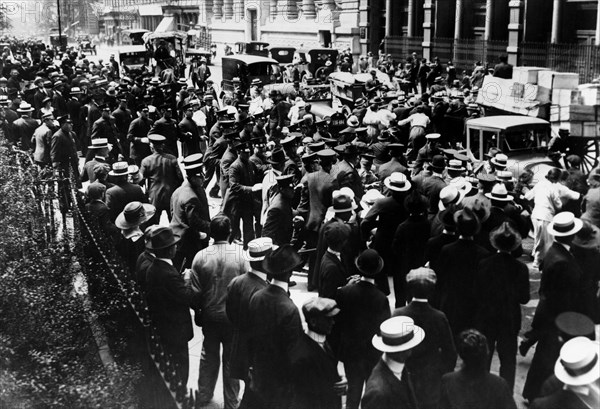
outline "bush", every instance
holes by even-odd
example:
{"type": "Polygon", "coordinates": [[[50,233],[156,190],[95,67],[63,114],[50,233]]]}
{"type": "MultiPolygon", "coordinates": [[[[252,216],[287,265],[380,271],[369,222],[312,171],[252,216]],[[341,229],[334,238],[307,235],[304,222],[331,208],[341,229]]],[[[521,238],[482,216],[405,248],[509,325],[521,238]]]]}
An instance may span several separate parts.
{"type": "Polygon", "coordinates": [[[74,256],[68,246],[48,240],[47,227],[48,220],[39,201],[39,175],[35,167],[22,165],[3,142],[0,147],[0,265],[0,369],[0,407],[53,408],[129,408],[137,405],[134,387],[140,375],[136,368],[125,364],[105,368],[99,358],[97,346],[87,321],[88,317],[80,298],[74,291],[73,280],[77,270],[73,262],[74,256]]]}

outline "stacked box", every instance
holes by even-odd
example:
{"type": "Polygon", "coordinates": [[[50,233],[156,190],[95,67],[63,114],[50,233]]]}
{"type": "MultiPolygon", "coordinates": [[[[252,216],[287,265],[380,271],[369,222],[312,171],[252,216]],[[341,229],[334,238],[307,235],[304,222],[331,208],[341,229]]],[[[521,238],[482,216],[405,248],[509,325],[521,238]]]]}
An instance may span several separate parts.
{"type": "Polygon", "coordinates": [[[596,122],[583,122],[582,125],[582,133],[579,135],[586,137],[595,137],[599,135],[600,135],[600,133],[599,129],[600,125],[596,122]]]}
{"type": "Polygon", "coordinates": [[[573,100],[573,90],[569,89],[552,89],[552,96],[551,103],[563,107],[571,105],[573,100]]]}
{"type": "Polygon", "coordinates": [[[538,85],[532,84],[524,84],[524,88],[523,99],[527,101],[536,101],[542,104],[550,102],[550,89],[538,85]]]}
{"type": "Polygon", "coordinates": [[[538,76],[539,72],[550,70],[548,68],[540,67],[513,67],[513,73],[512,80],[517,83],[526,84],[528,83],[533,84],[538,84],[538,76]]]}
{"type": "Polygon", "coordinates": [[[538,80],[537,85],[545,87],[549,89],[576,89],[579,84],[579,74],[575,73],[564,73],[553,71],[540,71],[538,74],[538,80]]]}
{"type": "Polygon", "coordinates": [[[583,84],[585,85],[580,85],[578,90],[581,96],[582,104],[587,105],[600,105],[600,85],[596,84],[583,84]]]}

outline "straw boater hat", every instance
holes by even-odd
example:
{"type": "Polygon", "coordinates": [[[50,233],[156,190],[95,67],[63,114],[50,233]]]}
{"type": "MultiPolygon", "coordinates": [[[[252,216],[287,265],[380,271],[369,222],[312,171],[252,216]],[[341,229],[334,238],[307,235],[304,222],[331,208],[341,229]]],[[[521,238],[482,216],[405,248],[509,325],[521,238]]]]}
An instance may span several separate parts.
{"type": "Polygon", "coordinates": [[[89,149],[99,149],[108,148],[108,139],[104,138],[95,138],[97,139],[92,139],[91,144],[88,148],[89,149]]]}
{"type": "Polygon", "coordinates": [[[130,173],[128,173],[129,167],[127,162],[121,161],[123,162],[116,162],[112,165],[112,169],[109,173],[109,176],[126,176],[130,173]]]}
{"type": "Polygon", "coordinates": [[[508,156],[502,153],[498,153],[489,161],[497,167],[502,168],[506,168],[508,164],[508,156]]]}
{"type": "Polygon", "coordinates": [[[576,337],[566,342],[561,348],[559,358],[555,364],[554,373],[557,378],[566,385],[577,386],[584,386],[596,381],[600,378],[600,365],[598,353],[600,346],[595,342],[585,337],[576,337]]]}
{"type": "Polygon", "coordinates": [[[335,213],[339,213],[351,211],[355,210],[358,207],[354,199],[354,192],[349,188],[345,187],[341,189],[333,191],[332,196],[332,203],[331,210],[335,213]]]}
{"type": "Polygon", "coordinates": [[[484,195],[492,200],[499,201],[503,201],[508,202],[513,200],[514,198],[513,196],[508,194],[508,192],[504,183],[496,183],[493,187],[491,192],[484,195]]]}
{"type": "Polygon", "coordinates": [[[424,330],[420,327],[414,324],[414,320],[406,316],[398,316],[385,320],[380,326],[380,335],[374,335],[372,339],[373,346],[379,351],[387,353],[392,353],[410,350],[422,342],[425,336],[424,330]]]}
{"type": "Polygon", "coordinates": [[[23,100],[20,104],[18,109],[17,110],[18,113],[30,113],[35,110],[34,109],[30,104],[24,101],[23,100]]]}
{"type": "Polygon", "coordinates": [[[459,204],[465,196],[467,191],[459,189],[453,185],[449,185],[442,188],[439,194],[440,199],[438,204],[439,210],[444,210],[450,206],[459,204]]]}
{"type": "Polygon", "coordinates": [[[400,192],[407,191],[411,188],[411,184],[403,173],[399,172],[394,172],[384,180],[384,184],[389,190],[396,191],[400,192]]]}
{"type": "Polygon", "coordinates": [[[151,219],[154,214],[156,209],[153,205],[135,201],[127,204],[122,212],[116,218],[115,224],[119,229],[126,230],[136,227],[151,219]]]}
{"type": "Polygon", "coordinates": [[[579,219],[575,217],[573,213],[569,212],[562,212],[556,215],[555,215],[552,221],[548,226],[548,231],[551,235],[559,237],[569,236],[575,234],[581,230],[583,226],[583,222],[579,219]]]}
{"type": "Polygon", "coordinates": [[[273,243],[272,239],[268,237],[262,237],[253,240],[248,243],[248,248],[245,252],[246,260],[249,261],[263,261],[267,255],[269,255],[276,247],[273,243]]]}

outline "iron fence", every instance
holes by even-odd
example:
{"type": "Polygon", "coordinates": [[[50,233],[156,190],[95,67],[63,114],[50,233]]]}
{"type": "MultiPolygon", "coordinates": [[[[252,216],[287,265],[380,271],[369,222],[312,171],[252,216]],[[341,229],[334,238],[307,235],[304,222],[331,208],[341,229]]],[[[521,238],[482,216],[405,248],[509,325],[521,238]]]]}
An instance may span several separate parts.
{"type": "Polygon", "coordinates": [[[401,37],[391,37],[387,39],[385,43],[385,52],[391,54],[394,58],[403,60],[415,52],[420,56],[422,55],[422,47],[423,37],[408,37],[405,36],[401,37]]]}
{"type": "Polygon", "coordinates": [[[432,59],[439,58],[441,63],[444,64],[451,60],[454,61],[454,51],[453,53],[454,45],[454,38],[434,38],[431,44],[431,53],[432,59]]]}

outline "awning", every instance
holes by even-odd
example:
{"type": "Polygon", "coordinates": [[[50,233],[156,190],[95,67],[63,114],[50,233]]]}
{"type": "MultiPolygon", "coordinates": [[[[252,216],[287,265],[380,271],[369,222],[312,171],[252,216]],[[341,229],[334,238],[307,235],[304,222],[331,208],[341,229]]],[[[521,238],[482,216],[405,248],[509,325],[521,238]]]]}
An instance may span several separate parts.
{"type": "Polygon", "coordinates": [[[160,23],[155,30],[156,33],[166,32],[175,30],[175,19],[172,15],[168,17],[164,17],[160,23]]]}
{"type": "Polygon", "coordinates": [[[162,8],[160,5],[152,4],[148,5],[140,5],[139,8],[139,15],[142,16],[159,16],[163,15],[162,8]]]}

